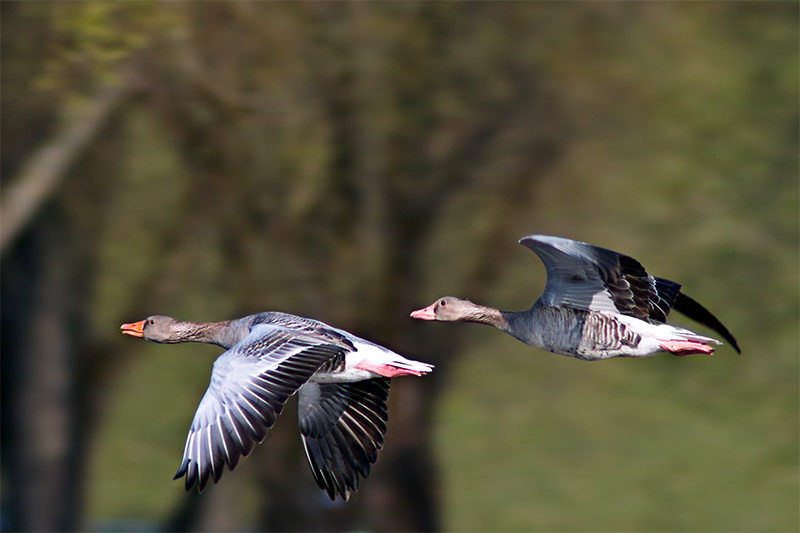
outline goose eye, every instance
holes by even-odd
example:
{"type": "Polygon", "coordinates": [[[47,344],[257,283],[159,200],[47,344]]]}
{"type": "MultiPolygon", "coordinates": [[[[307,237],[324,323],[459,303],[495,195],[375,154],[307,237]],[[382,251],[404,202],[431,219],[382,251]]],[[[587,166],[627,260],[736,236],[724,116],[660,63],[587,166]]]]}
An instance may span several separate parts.
{"type": "Polygon", "coordinates": [[[442,307],[446,306],[446,302],[445,300],[441,300],[439,303],[440,307],[442,307]]]}
{"type": "Polygon", "coordinates": [[[155,323],[156,322],[152,319],[149,319],[147,323],[150,325],[154,325],[155,323]]]}

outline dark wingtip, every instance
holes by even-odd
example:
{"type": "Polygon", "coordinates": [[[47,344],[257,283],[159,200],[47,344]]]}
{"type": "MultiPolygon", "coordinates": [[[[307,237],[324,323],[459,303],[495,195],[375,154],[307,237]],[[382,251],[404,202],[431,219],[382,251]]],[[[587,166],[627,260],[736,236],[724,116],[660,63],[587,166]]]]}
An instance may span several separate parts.
{"type": "Polygon", "coordinates": [[[682,292],[679,292],[675,300],[673,308],[677,311],[694,320],[708,327],[719,334],[734,348],[737,353],[741,354],[741,351],[735,338],[723,324],[709,311],[699,303],[682,292]]]}
{"type": "Polygon", "coordinates": [[[731,336],[728,340],[731,345],[740,356],[742,353],[740,348],[736,340],[731,336]]]}
{"type": "Polygon", "coordinates": [[[207,477],[198,481],[198,476],[199,472],[190,470],[189,467],[191,463],[190,459],[185,459],[180,466],[173,478],[174,481],[186,476],[185,483],[185,491],[190,492],[193,488],[197,487],[198,494],[203,492],[208,481],[207,477]]]}
{"type": "Polygon", "coordinates": [[[186,475],[188,468],[189,461],[190,460],[186,459],[181,464],[179,468],[173,478],[173,480],[176,480],[186,475]]]}

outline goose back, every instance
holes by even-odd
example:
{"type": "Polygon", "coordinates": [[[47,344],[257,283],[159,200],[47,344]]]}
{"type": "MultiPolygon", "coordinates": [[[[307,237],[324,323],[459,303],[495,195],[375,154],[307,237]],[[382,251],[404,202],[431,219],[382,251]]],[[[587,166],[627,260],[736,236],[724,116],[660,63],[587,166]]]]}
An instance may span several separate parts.
{"type": "Polygon", "coordinates": [[[552,306],[621,314],[663,324],[682,285],[675,282],[651,276],[636,259],[607,249],[572,240],[551,236],[533,235],[522,238],[519,242],[539,255],[547,271],[547,281],[540,302],[552,306]]]}

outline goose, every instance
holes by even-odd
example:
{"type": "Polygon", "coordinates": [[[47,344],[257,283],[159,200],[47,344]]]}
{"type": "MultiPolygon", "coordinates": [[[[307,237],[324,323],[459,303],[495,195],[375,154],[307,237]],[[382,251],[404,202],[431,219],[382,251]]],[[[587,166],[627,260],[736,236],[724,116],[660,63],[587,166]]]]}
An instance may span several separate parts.
{"type": "Polygon", "coordinates": [[[673,309],[717,332],[740,354],[740,349],[734,337],[718,319],[700,304],[680,291],[682,284],[649,275],[638,261],[626,255],[585,243],[555,236],[528,235],[518,242],[536,253],[546,266],[547,280],[543,293],[530,309],[518,312],[503,311],[454,297],[440,298],[427,307],[413,311],[411,317],[422,320],[454,322],[476,322],[490,325],[529,345],[558,354],[589,361],[621,357],[646,357],[665,352],[679,356],[694,354],[711,355],[720,341],[666,323],[667,314],[673,309]]]}
{"type": "Polygon", "coordinates": [[[194,487],[202,493],[209,481],[218,482],[226,465],[232,472],[241,456],[247,456],[258,442],[262,442],[280,414],[289,397],[297,393],[299,425],[306,456],[316,483],[333,500],[340,496],[346,502],[358,488],[361,477],[366,479],[384,442],[388,423],[387,402],[391,378],[404,375],[421,376],[433,371],[432,365],[408,359],[381,346],[316,320],[279,312],[266,312],[222,322],[201,322],[181,321],[165,316],[151,316],[140,322],[122,324],[121,333],[156,343],[174,343],[195,342],[213,344],[226,349],[214,363],[209,386],[198,406],[189,430],[181,464],[173,479],[184,477],[187,492],[194,487]]]}

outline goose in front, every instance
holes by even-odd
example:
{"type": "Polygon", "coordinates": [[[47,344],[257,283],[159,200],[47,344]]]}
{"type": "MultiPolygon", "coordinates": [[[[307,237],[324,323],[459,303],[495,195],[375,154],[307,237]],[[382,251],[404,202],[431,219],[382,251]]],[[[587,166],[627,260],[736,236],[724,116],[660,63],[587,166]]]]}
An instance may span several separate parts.
{"type": "Polygon", "coordinates": [[[267,312],[223,322],[186,322],[163,316],[152,316],[139,322],[121,325],[122,333],[157,343],[196,342],[214,344],[226,349],[215,362],[209,386],[197,409],[187,438],[182,461],[175,478],[186,477],[186,491],[196,487],[201,493],[210,480],[217,484],[226,465],[232,471],[242,456],[247,456],[273,425],[291,394],[298,393],[299,426],[306,455],[316,482],[333,500],[338,496],[346,501],[357,489],[361,478],[367,478],[383,444],[388,422],[387,401],[391,378],[403,375],[421,376],[433,370],[431,365],[411,360],[371,342],[318,321],[279,312],[267,312]]]}
{"type": "Polygon", "coordinates": [[[518,241],[537,254],[546,266],[547,280],[543,294],[530,309],[519,312],[506,312],[453,297],[440,298],[427,307],[412,312],[411,317],[423,320],[477,322],[491,325],[525,343],[554,353],[591,361],[619,357],[645,357],[665,352],[680,356],[695,354],[712,354],[719,341],[666,323],[667,314],[674,309],[717,332],[740,354],[740,350],[734,337],[716,317],[696,301],[682,293],[679,283],[649,275],[638,261],[630,257],[607,249],[568,239],[542,235],[530,235],[518,241]]]}

